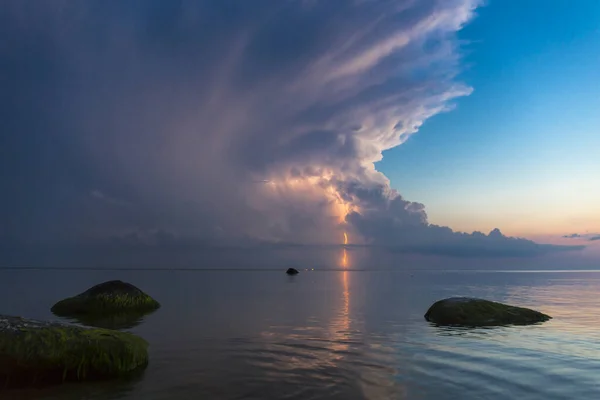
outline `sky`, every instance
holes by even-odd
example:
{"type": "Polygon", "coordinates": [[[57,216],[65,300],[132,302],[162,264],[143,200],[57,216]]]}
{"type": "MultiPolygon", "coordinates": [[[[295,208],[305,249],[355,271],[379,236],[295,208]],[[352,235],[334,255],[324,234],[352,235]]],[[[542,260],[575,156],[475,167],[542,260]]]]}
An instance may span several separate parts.
{"type": "Polygon", "coordinates": [[[452,112],[440,114],[425,122],[419,132],[402,145],[386,152],[383,160],[377,166],[406,197],[418,199],[426,205],[431,222],[467,231],[477,230],[486,231],[499,226],[505,234],[531,237],[600,231],[600,182],[596,175],[600,167],[600,158],[596,154],[600,144],[600,2],[592,0],[573,1],[557,0],[552,2],[533,0],[525,2],[491,0],[477,10],[475,18],[457,35],[463,43],[462,50],[464,68],[459,78],[474,89],[472,95],[458,100],[452,112]]]}
{"type": "Polygon", "coordinates": [[[469,0],[324,1],[320,0],[259,1],[62,1],[6,0],[0,15],[0,107],[3,124],[0,136],[0,228],[0,244],[7,264],[37,249],[104,249],[111,252],[150,248],[168,253],[182,248],[333,245],[378,246],[395,252],[464,257],[520,257],[574,249],[568,246],[542,245],[529,239],[549,235],[567,244],[600,243],[583,236],[600,231],[596,204],[600,193],[593,175],[599,164],[592,152],[598,142],[598,53],[598,4],[582,1],[576,11],[558,0],[547,15],[541,2],[518,3],[469,0]],[[576,232],[582,237],[564,238],[576,232]]]}

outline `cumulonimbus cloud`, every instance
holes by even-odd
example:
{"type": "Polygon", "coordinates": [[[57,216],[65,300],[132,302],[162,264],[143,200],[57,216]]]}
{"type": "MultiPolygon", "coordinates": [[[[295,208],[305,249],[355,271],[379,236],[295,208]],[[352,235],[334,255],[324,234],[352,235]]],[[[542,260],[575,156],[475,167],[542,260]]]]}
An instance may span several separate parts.
{"type": "Polygon", "coordinates": [[[444,252],[450,248],[506,250],[518,247],[539,251],[532,242],[507,238],[495,231],[488,235],[455,233],[449,228],[429,225],[423,205],[403,199],[375,167],[383,151],[402,144],[429,117],[452,108],[452,99],[470,94],[472,89],[456,80],[461,64],[456,33],[473,17],[478,0],[371,1],[286,1],[258,2],[228,1],[38,2],[30,0],[3,1],[0,22],[0,56],[5,73],[0,103],[4,117],[1,182],[4,192],[15,195],[1,200],[1,212],[15,238],[40,241],[99,240],[120,235],[136,242],[149,236],[193,238],[211,243],[252,241],[314,243],[340,243],[341,232],[349,232],[354,243],[383,244],[421,251],[444,252]]]}

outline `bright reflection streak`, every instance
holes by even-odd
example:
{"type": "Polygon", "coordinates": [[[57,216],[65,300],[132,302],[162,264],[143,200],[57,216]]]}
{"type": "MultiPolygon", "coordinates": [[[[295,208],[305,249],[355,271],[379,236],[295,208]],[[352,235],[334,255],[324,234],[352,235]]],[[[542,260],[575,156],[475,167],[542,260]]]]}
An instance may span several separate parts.
{"type": "MultiPolygon", "coordinates": [[[[265,337],[264,346],[270,357],[269,361],[254,360],[252,364],[267,370],[270,378],[276,380],[291,376],[295,379],[308,379],[306,371],[314,371],[321,376],[324,383],[333,387],[347,385],[348,390],[342,392],[349,393],[360,389],[360,398],[367,400],[374,400],[396,398],[409,398],[406,389],[396,382],[397,370],[393,366],[397,361],[397,351],[379,339],[372,342],[369,335],[365,335],[364,320],[360,313],[350,313],[350,280],[358,276],[353,271],[344,270],[333,272],[335,278],[330,292],[335,294],[335,300],[315,317],[308,317],[305,324],[279,327],[273,326],[263,333],[265,337]],[[340,374],[348,375],[348,378],[339,378],[340,374]],[[368,362],[364,364],[365,356],[368,362]]],[[[355,298],[352,307],[360,309],[361,300],[355,298]]],[[[343,249],[342,260],[346,257],[346,249],[343,249]]],[[[347,398],[358,397],[356,392],[347,398]]]]}
{"type": "Polygon", "coordinates": [[[340,267],[345,269],[349,267],[350,262],[350,258],[349,256],[346,248],[343,248],[339,260],[339,265],[340,267]]]}
{"type": "MultiPolygon", "coordinates": [[[[348,285],[348,271],[342,271],[343,277],[342,276],[343,281],[343,290],[344,288],[343,295],[344,303],[343,314],[342,312],[344,323],[344,327],[346,330],[350,328],[349,309],[349,305],[350,297],[348,285]]],[[[344,250],[344,256],[345,254],[345,248],[344,250]]]]}

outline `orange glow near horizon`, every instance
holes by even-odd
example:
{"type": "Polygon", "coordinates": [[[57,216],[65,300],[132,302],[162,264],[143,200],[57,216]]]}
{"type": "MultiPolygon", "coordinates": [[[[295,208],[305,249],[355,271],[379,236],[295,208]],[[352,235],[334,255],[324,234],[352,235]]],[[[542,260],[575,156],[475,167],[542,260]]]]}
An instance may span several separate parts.
{"type": "Polygon", "coordinates": [[[340,255],[339,263],[338,265],[343,269],[347,269],[349,266],[351,261],[346,248],[344,246],[340,255]]]}
{"type": "Polygon", "coordinates": [[[346,232],[343,233],[344,237],[344,245],[347,245],[348,243],[348,237],[346,232]]]}
{"type": "Polygon", "coordinates": [[[545,236],[560,236],[573,233],[591,233],[600,231],[600,212],[597,205],[600,200],[600,191],[595,195],[588,189],[582,187],[569,190],[561,186],[551,191],[540,190],[540,193],[531,194],[530,196],[518,195],[513,191],[514,198],[503,192],[495,193],[489,198],[481,193],[471,195],[466,199],[457,200],[427,199],[421,199],[427,206],[429,222],[437,225],[448,226],[456,231],[467,232],[480,231],[486,233],[497,227],[506,235],[527,238],[545,236]],[[573,193],[585,193],[590,196],[587,201],[577,198],[577,207],[570,206],[574,200],[573,193]]]}

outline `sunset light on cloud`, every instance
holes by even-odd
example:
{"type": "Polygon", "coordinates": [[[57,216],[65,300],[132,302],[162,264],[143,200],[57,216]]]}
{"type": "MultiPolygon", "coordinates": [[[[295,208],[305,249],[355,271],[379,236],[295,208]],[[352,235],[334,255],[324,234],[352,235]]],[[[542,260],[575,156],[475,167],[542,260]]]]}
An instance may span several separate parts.
{"type": "MultiPolygon", "coordinates": [[[[346,244],[384,245],[402,251],[455,255],[533,255],[560,248],[539,246],[529,240],[507,238],[494,227],[518,236],[535,233],[530,228],[543,220],[543,212],[516,223],[508,206],[483,210],[453,196],[437,196],[421,205],[419,195],[406,196],[396,168],[389,172],[387,154],[410,145],[426,121],[438,115],[452,115],[475,92],[462,78],[461,30],[475,19],[479,0],[368,2],[275,2],[205,2],[199,1],[130,3],[84,2],[43,2],[5,1],[0,19],[0,36],[21,38],[4,45],[1,55],[8,82],[0,98],[6,113],[3,148],[15,154],[25,148],[27,157],[2,156],[3,171],[22,171],[17,175],[4,174],[1,181],[3,192],[15,194],[2,199],[3,229],[0,234],[15,247],[42,244],[147,244],[258,245],[267,243],[346,244]],[[487,223],[474,224],[469,212],[487,223]],[[434,208],[433,218],[425,213],[430,202],[434,208]]],[[[407,168],[405,174],[419,174],[418,169],[407,168]]],[[[556,233],[568,226],[556,225],[556,233]]]]}

